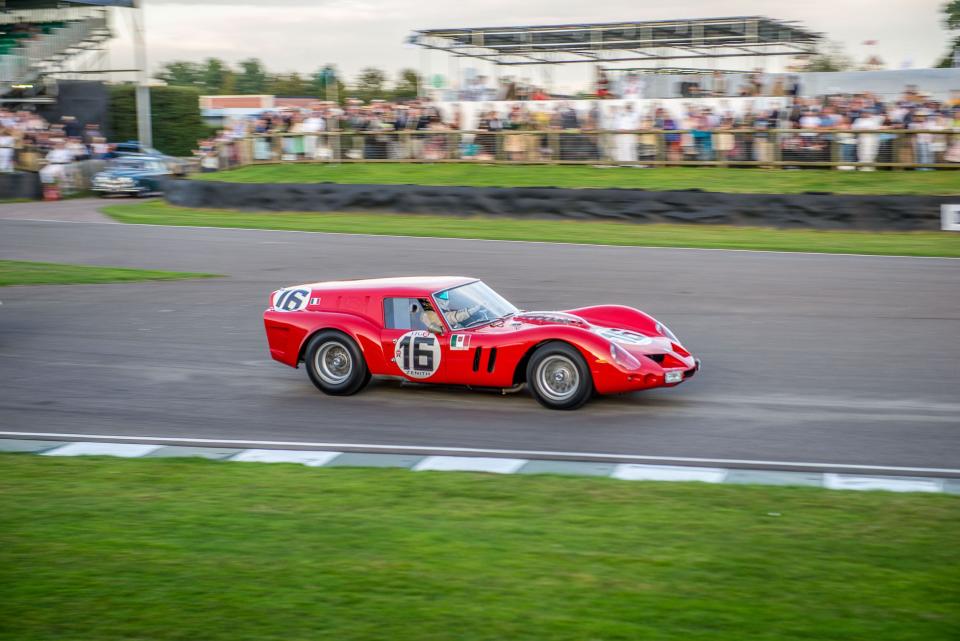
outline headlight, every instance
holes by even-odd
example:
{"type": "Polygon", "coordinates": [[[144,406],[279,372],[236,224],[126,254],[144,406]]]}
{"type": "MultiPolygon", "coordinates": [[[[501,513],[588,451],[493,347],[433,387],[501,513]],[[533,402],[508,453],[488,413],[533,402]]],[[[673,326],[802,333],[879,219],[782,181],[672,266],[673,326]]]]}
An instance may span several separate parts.
{"type": "Polygon", "coordinates": [[[610,345],[610,351],[611,357],[616,364],[625,369],[630,370],[640,369],[641,363],[634,357],[622,348],[618,347],[615,343],[611,342],[610,345]]]}

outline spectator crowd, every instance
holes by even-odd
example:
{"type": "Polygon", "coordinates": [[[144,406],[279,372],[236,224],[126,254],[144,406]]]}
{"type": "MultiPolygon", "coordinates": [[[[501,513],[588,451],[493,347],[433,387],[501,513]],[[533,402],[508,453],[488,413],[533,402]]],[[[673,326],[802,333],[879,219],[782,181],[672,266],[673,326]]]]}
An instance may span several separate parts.
{"type": "Polygon", "coordinates": [[[788,96],[772,100],[753,97],[688,101],[593,100],[581,101],[500,101],[469,105],[461,103],[397,102],[348,100],[344,106],[319,100],[309,108],[272,111],[234,121],[212,138],[200,142],[197,154],[206,172],[254,160],[411,159],[427,160],[454,159],[529,161],[608,161],[630,164],[656,160],[674,162],[836,162],[839,169],[855,169],[853,163],[960,164],[960,91],[940,102],[910,86],[897,98],[889,101],[869,93],[801,97],[799,85],[792,85],[788,96]],[[531,135],[496,135],[503,132],[527,133],[531,135]]]}
{"type": "Polygon", "coordinates": [[[38,113],[31,111],[16,111],[0,110],[0,172],[9,173],[19,168],[39,172],[43,181],[49,183],[61,180],[75,161],[93,159],[105,159],[113,156],[113,147],[107,141],[97,124],[81,125],[73,116],[63,116],[56,122],[49,122],[38,113]]]}

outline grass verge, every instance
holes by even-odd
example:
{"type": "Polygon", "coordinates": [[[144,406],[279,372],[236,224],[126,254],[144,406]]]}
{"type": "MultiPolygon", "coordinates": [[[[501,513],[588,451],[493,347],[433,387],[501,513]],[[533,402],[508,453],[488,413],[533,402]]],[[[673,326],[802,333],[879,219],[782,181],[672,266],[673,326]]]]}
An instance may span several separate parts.
{"type": "Polygon", "coordinates": [[[0,454],[0,579],[4,587],[0,637],[17,641],[143,639],[265,640],[296,639],[380,640],[619,639],[751,640],[888,639],[928,641],[955,639],[960,625],[960,556],[953,541],[960,525],[960,498],[948,495],[840,492],[801,488],[621,482],[607,479],[460,474],[175,460],[60,459],[0,454]]]}
{"type": "Polygon", "coordinates": [[[403,184],[514,187],[627,188],[659,191],[695,189],[732,193],[801,193],[811,191],[844,194],[895,194],[940,195],[960,194],[960,173],[953,171],[919,172],[846,172],[826,170],[778,170],[680,167],[674,168],[641,169],[620,167],[564,166],[537,165],[529,166],[458,164],[361,164],[332,165],[322,164],[278,164],[249,166],[234,170],[205,174],[193,174],[192,179],[252,183],[300,183],[329,182],[359,184],[403,184]]]}
{"type": "Polygon", "coordinates": [[[126,223],[268,229],[368,234],[619,245],[779,251],[951,257],[960,257],[960,235],[941,232],[872,232],[793,230],[705,225],[678,225],[580,221],[544,220],[389,214],[254,213],[223,210],[200,210],[175,207],[160,200],[145,203],[109,205],[102,209],[107,215],[126,223]]]}
{"type": "Polygon", "coordinates": [[[149,270],[115,267],[80,265],[28,261],[0,260],[0,286],[60,284],[90,284],[141,281],[173,280],[216,277],[214,274],[149,270]]]}

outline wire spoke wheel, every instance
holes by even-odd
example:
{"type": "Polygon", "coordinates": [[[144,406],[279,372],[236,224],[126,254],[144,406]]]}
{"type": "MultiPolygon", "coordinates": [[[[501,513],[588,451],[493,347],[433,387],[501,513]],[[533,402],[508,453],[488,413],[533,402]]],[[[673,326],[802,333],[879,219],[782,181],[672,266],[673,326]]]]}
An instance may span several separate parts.
{"type": "Polygon", "coordinates": [[[580,383],[580,376],[576,366],[568,357],[561,355],[551,355],[543,360],[539,365],[536,372],[537,383],[542,394],[552,401],[561,402],[568,400],[578,392],[580,383]]]}
{"type": "Polygon", "coordinates": [[[561,410],[572,410],[580,407],[589,400],[594,390],[591,372],[583,356],[576,347],[561,341],[552,341],[541,345],[535,350],[528,361],[525,374],[533,396],[540,404],[550,409],[561,410]]]}
{"type": "Polygon", "coordinates": [[[304,349],[303,360],[310,380],[319,390],[328,395],[343,396],[355,394],[369,383],[371,375],[362,351],[352,337],[338,330],[329,329],[318,332],[310,338],[304,349]]]}
{"type": "Polygon", "coordinates": [[[351,375],[353,368],[353,360],[349,350],[343,344],[336,341],[328,341],[317,350],[315,358],[315,369],[321,380],[330,385],[339,385],[345,382],[351,375]]]}

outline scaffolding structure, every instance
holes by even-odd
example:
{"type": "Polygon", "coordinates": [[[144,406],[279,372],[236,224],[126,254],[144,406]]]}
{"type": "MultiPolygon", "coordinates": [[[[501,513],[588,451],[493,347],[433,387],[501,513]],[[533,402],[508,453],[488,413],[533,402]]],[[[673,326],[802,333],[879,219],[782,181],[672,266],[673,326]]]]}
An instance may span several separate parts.
{"type": "Polygon", "coordinates": [[[793,21],[782,21],[760,16],[583,24],[437,29],[417,30],[407,39],[410,44],[460,57],[484,60],[499,66],[573,64],[578,63],[645,62],[659,64],[663,61],[778,56],[807,56],[813,54],[823,35],[806,29],[793,21]]]}

